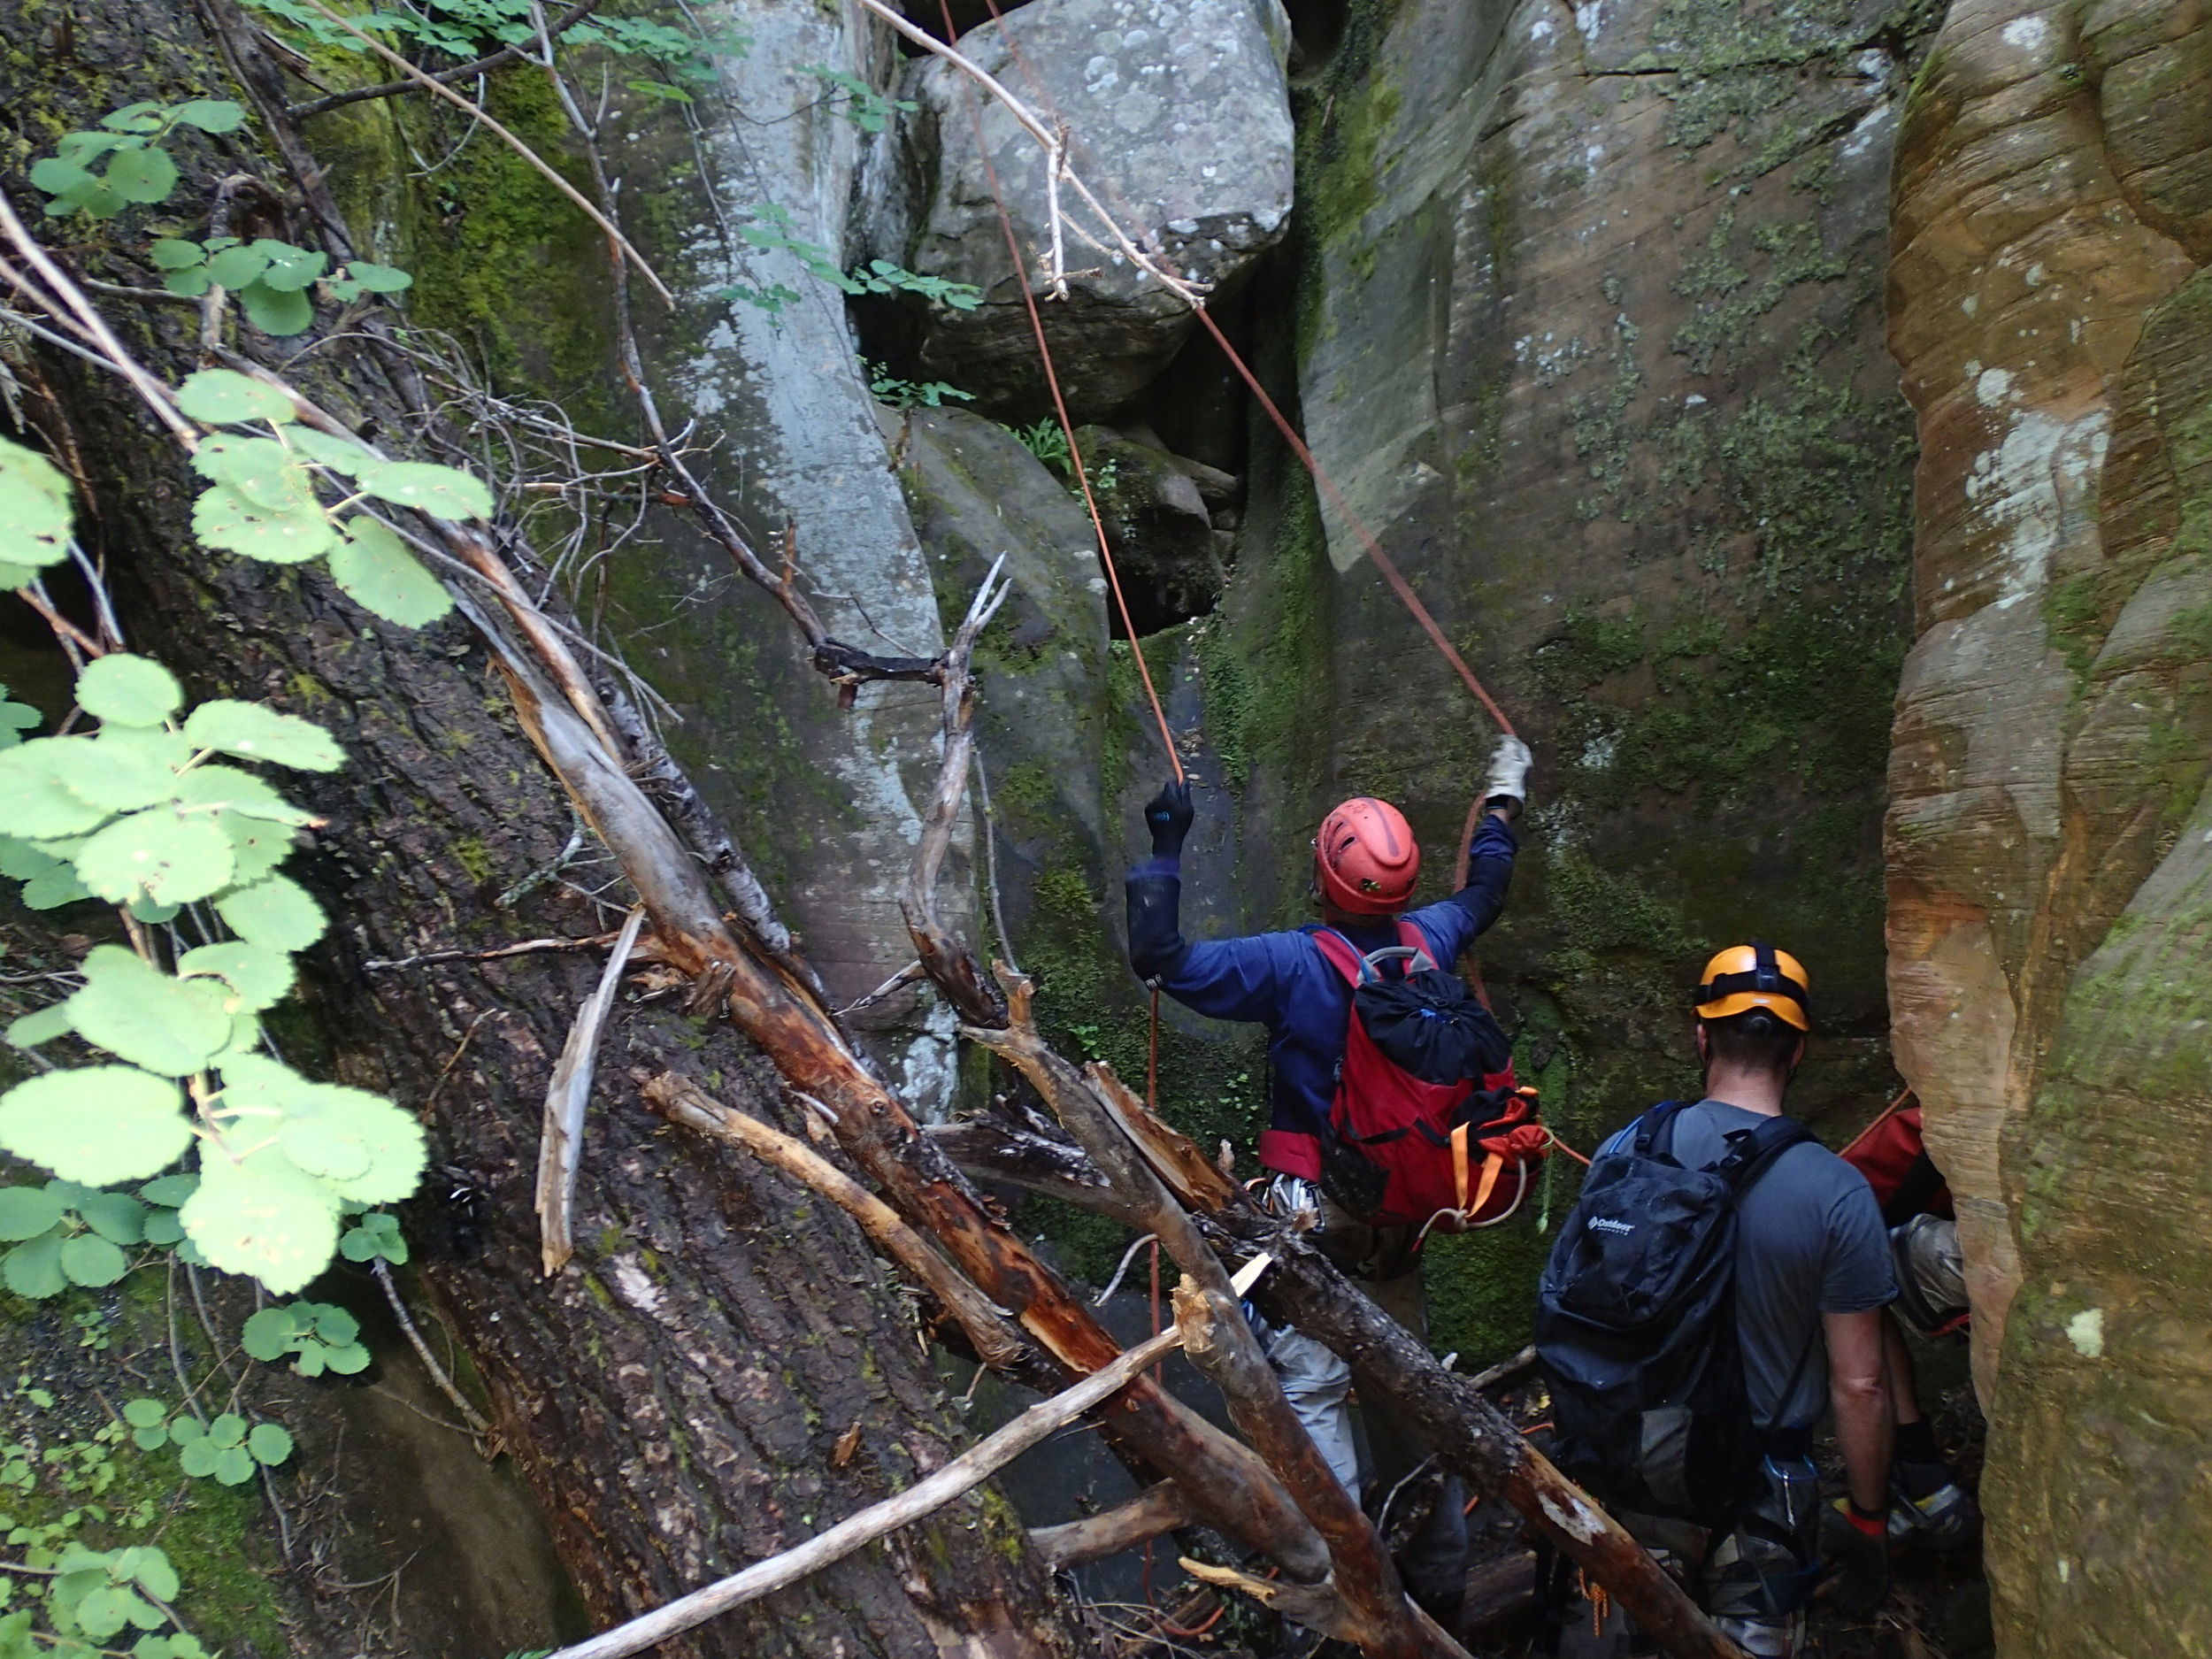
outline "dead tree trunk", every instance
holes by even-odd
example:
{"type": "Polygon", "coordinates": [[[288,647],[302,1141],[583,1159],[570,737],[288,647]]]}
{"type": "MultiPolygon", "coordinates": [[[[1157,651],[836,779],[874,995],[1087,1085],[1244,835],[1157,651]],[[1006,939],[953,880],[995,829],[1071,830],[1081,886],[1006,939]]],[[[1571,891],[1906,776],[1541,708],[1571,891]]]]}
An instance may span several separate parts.
{"type": "MultiPolygon", "coordinates": [[[[457,618],[414,634],[368,623],[320,571],[252,565],[199,549],[189,534],[187,468],[120,386],[73,358],[34,348],[21,375],[31,439],[82,470],[91,550],[109,562],[131,645],[174,666],[193,695],[262,699],[321,721],[346,747],[349,764],[302,795],[328,823],[291,871],[319,895],[337,924],[316,952],[299,1010],[273,1027],[288,1056],[311,1071],[378,1089],[422,1113],[433,1134],[433,1180],[405,1212],[426,1287],[483,1381],[499,1433],[541,1501],[594,1620],[618,1620],[810,1534],[953,1457],[968,1435],[944,1402],[908,1302],[848,1217],[746,1154],[663,1127],[639,1096],[641,1079],[673,1071],[737,1094],[759,1118],[796,1127],[767,1068],[725,1021],[687,1018],[678,994],[618,1003],[604,1036],[575,1210],[576,1256],[556,1279],[541,1278],[531,1196],[543,1092],[573,1015],[601,971],[594,952],[366,970],[363,963],[539,935],[603,933],[609,913],[583,894],[618,874],[602,856],[502,905],[498,896],[555,864],[574,826],[568,803],[526,739],[480,640],[457,618]]],[[[986,1493],[692,1636],[689,1652],[747,1655],[1058,1654],[1067,1638],[1010,1510],[986,1493]]],[[[88,0],[64,27],[21,8],[0,9],[0,107],[87,128],[120,104],[236,95],[223,61],[188,7],[152,0],[88,0]]],[[[399,428],[404,413],[390,383],[359,350],[319,352],[297,372],[319,399],[399,428]]],[[[195,367],[192,311],[123,303],[115,309],[132,349],[172,380],[195,367]]],[[[147,271],[63,222],[43,233],[92,277],[150,287],[147,271]]],[[[284,196],[285,174],[238,135],[214,166],[258,171],[284,196]]],[[[204,153],[172,205],[189,216],[210,170],[204,153]]],[[[313,224],[272,216],[260,233],[317,242],[313,224]]],[[[58,935],[87,922],[67,910],[30,920],[58,935]]]]}

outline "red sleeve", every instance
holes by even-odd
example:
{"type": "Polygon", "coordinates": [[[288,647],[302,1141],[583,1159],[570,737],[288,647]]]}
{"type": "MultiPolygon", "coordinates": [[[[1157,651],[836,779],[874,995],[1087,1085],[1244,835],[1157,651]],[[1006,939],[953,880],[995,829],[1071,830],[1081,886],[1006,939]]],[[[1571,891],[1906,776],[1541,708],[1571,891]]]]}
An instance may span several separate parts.
{"type": "Polygon", "coordinates": [[[1922,1109],[1917,1104],[1893,1115],[1841,1156],[1862,1173],[1872,1189],[1878,1205],[1886,1208],[1894,1197],[1903,1179],[1923,1150],[1922,1109]]]}

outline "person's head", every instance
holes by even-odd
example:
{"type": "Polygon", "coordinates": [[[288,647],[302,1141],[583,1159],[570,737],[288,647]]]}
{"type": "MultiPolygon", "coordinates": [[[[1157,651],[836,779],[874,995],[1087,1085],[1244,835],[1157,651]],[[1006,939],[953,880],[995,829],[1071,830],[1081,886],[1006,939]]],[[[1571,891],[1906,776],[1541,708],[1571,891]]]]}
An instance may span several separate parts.
{"type": "Polygon", "coordinates": [[[1411,897],[1419,870],[1420,851],[1403,814],[1387,803],[1368,797],[1355,797],[1336,807],[1323,821],[1316,841],[1314,887],[1325,913],[1333,918],[1340,915],[1355,920],[1393,916],[1405,908],[1411,897]]]}
{"type": "Polygon", "coordinates": [[[1763,941],[1727,948],[1714,956],[1707,965],[1696,994],[1697,1051],[1709,1077],[1716,1071],[1774,1077],[1786,1080],[1801,1060],[1809,1029],[1809,977],[1798,959],[1763,941]]]}

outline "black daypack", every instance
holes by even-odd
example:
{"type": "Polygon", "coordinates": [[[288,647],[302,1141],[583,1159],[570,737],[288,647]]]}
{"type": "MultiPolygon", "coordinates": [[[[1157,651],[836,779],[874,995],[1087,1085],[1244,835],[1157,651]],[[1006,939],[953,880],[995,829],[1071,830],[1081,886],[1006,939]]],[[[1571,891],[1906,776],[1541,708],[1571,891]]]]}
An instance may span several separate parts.
{"type": "Polygon", "coordinates": [[[1736,1135],[1725,1156],[1701,1169],[1686,1169],[1671,1154],[1675,1121],[1687,1103],[1670,1101],[1645,1114],[1627,1145],[1596,1159],[1540,1280],[1535,1343],[1551,1386],[1556,1436],[1553,1462],[1609,1505],[1717,1526],[1727,1524],[1755,1487],[1763,1448],[1750,1416],[1737,1327],[1735,1286],[1736,1202],[1786,1149],[1816,1138],[1806,1126],[1782,1117],[1736,1135]]]}

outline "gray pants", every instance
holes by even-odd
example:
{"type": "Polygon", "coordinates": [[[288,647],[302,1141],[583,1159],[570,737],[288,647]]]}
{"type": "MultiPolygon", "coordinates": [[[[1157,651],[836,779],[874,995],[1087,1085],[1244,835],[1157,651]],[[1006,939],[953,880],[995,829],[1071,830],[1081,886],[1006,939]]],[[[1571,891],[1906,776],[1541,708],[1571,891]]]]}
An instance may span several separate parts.
{"type": "MultiPolygon", "coordinates": [[[[1294,1329],[1269,1326],[1256,1318],[1254,1325],[1293,1409],[1346,1490],[1380,1522],[1382,1507],[1402,1481],[1425,1461],[1430,1454],[1399,1412],[1379,1410],[1362,1414],[1369,1458],[1363,1467],[1348,1399],[1353,1379],[1348,1364],[1317,1340],[1294,1329]]],[[[1317,1244],[1347,1271],[1360,1278],[1362,1289],[1402,1326],[1426,1341],[1425,1299],[1417,1259],[1410,1253],[1411,1229],[1371,1229],[1329,1205],[1317,1244]],[[1364,1278],[1360,1270],[1372,1266],[1400,1270],[1390,1279],[1364,1278]]],[[[1464,1491],[1457,1477],[1447,1477],[1426,1517],[1395,1557],[1408,1592],[1448,1630],[1464,1598],[1468,1552],[1464,1491]]]]}

